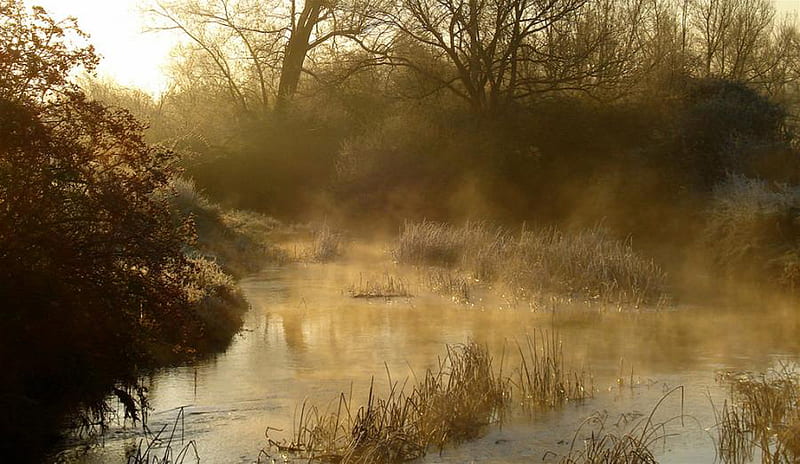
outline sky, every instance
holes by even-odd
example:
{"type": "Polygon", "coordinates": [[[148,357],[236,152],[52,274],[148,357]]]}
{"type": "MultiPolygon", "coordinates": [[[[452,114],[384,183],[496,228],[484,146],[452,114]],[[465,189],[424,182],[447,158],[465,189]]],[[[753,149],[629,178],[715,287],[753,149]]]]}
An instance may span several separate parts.
{"type": "MultiPolygon", "coordinates": [[[[25,0],[28,5],[41,5],[56,19],[72,16],[76,17],[81,28],[91,35],[91,42],[103,58],[98,69],[99,77],[108,77],[125,86],[141,88],[152,95],[157,96],[167,88],[168,82],[165,72],[165,68],[170,58],[170,52],[180,39],[178,33],[158,32],[145,32],[146,22],[141,11],[144,0],[25,0]]],[[[776,7],[779,12],[793,12],[800,13],[800,0],[775,0],[776,7]]]]}
{"type": "Polygon", "coordinates": [[[170,52],[180,40],[178,34],[166,32],[145,32],[146,21],[141,11],[145,3],[141,0],[24,0],[28,6],[39,5],[43,7],[57,20],[70,16],[76,17],[82,30],[90,35],[90,43],[94,45],[102,59],[97,71],[100,77],[108,77],[125,86],[139,88],[155,96],[166,90],[168,83],[164,69],[170,58],[170,52]]]}

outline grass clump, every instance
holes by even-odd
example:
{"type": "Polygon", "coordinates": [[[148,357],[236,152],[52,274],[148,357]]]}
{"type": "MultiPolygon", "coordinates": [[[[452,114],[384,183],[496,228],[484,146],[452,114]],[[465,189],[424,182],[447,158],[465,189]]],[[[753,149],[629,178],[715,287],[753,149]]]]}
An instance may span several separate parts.
{"type": "Polygon", "coordinates": [[[388,273],[384,273],[381,277],[364,279],[363,274],[360,274],[358,283],[350,286],[347,291],[350,296],[354,298],[384,298],[411,297],[413,296],[402,278],[393,276],[388,273]]]}
{"type": "Polygon", "coordinates": [[[594,387],[591,383],[591,377],[584,372],[579,372],[569,369],[565,364],[563,349],[563,345],[554,331],[540,331],[538,335],[534,333],[533,337],[527,337],[524,345],[517,343],[520,359],[520,366],[517,372],[517,376],[513,384],[519,392],[519,402],[527,412],[561,406],[570,401],[581,401],[593,396],[594,387]]]}
{"type": "Polygon", "coordinates": [[[427,271],[424,277],[424,282],[427,287],[438,293],[448,295],[455,303],[464,303],[469,304],[472,300],[472,294],[470,280],[451,270],[438,268],[432,268],[427,271]]]}
{"type": "Polygon", "coordinates": [[[800,375],[785,367],[782,369],[756,375],[749,373],[724,373],[719,377],[730,385],[730,403],[726,400],[720,413],[715,410],[717,420],[717,445],[720,458],[727,463],[740,463],[750,461],[753,457],[756,450],[761,454],[761,463],[768,464],[796,463],[800,458],[800,396],[800,375]]]}
{"type": "Polygon", "coordinates": [[[352,408],[351,400],[341,395],[334,411],[321,411],[304,403],[291,441],[278,442],[270,439],[268,448],[262,451],[262,456],[271,459],[271,453],[287,453],[297,458],[314,461],[382,463],[403,462],[419,458],[426,454],[431,445],[441,449],[447,445],[477,437],[487,425],[501,420],[509,398],[507,382],[493,372],[492,360],[485,348],[475,343],[448,347],[436,370],[428,370],[422,379],[406,393],[406,383],[400,384],[390,381],[390,392],[384,397],[377,397],[371,384],[367,403],[356,410],[352,408]]]}
{"type": "Polygon", "coordinates": [[[303,254],[305,259],[316,262],[330,262],[341,256],[343,251],[343,237],[341,233],[334,231],[328,224],[323,224],[313,232],[311,243],[308,245],[303,254]]]}
{"type": "Polygon", "coordinates": [[[620,305],[661,304],[665,300],[666,274],[651,260],[644,259],[633,251],[630,243],[612,238],[602,228],[598,227],[577,233],[565,233],[553,228],[522,230],[516,235],[500,227],[490,227],[483,223],[467,223],[460,227],[425,221],[417,223],[406,222],[401,232],[395,252],[396,259],[403,263],[418,265],[433,265],[459,269],[469,274],[473,279],[503,284],[518,298],[528,298],[538,295],[553,294],[595,302],[620,305]]]}
{"type": "Polygon", "coordinates": [[[657,464],[652,448],[659,442],[663,442],[668,435],[666,429],[669,424],[679,420],[683,426],[683,411],[684,389],[681,385],[664,394],[648,415],[639,417],[631,422],[630,415],[624,415],[614,423],[610,423],[608,413],[595,413],[583,421],[575,431],[568,453],[559,459],[559,464],[657,464]],[[654,419],[657,411],[663,402],[677,391],[681,393],[681,414],[657,423],[654,419]],[[583,447],[576,447],[580,434],[583,447]]]}

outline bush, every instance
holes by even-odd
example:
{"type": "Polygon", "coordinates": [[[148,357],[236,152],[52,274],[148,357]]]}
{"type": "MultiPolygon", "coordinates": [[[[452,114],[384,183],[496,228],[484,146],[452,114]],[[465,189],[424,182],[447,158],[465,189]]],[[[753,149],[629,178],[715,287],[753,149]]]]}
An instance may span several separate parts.
{"type": "Polygon", "coordinates": [[[240,276],[257,271],[269,263],[281,262],[286,259],[285,254],[269,241],[269,237],[282,226],[277,220],[259,213],[235,210],[227,210],[210,200],[196,188],[194,181],[176,177],[170,182],[177,194],[168,198],[177,223],[188,220],[192,221],[197,233],[197,240],[193,247],[195,252],[212,260],[222,267],[224,271],[236,276],[240,276]]]}
{"type": "Polygon", "coordinates": [[[194,238],[190,222],[175,223],[167,198],[171,195],[169,181],[175,174],[176,157],[171,151],[144,143],[142,125],[127,112],[90,101],[66,78],[79,66],[91,70],[98,60],[90,46],[80,47],[83,35],[73,23],[54,23],[40,7],[28,12],[19,1],[0,1],[0,145],[0,302],[0,361],[7,379],[0,388],[0,407],[5,413],[0,421],[0,454],[8,458],[21,454],[26,461],[45,451],[48,439],[63,425],[65,417],[83,407],[102,412],[105,395],[135,384],[142,369],[193,358],[204,351],[224,346],[238,327],[244,300],[212,264],[185,255],[194,238]]]}
{"type": "Polygon", "coordinates": [[[786,288],[795,289],[800,282],[800,187],[780,184],[769,184],[764,181],[738,176],[732,176],[714,189],[713,198],[707,212],[707,220],[703,241],[704,247],[708,250],[715,265],[733,277],[746,277],[763,283],[775,282],[786,288]]]}
{"type": "Polygon", "coordinates": [[[792,159],[789,148],[790,140],[786,124],[788,114],[783,108],[744,84],[725,80],[699,79],[686,81],[676,90],[678,95],[670,111],[671,120],[666,121],[667,132],[672,138],[664,155],[673,158],[672,163],[684,177],[683,184],[700,191],[709,191],[730,173],[746,175],[770,174],[776,176],[786,176],[786,170],[798,166],[797,159],[790,165],[784,164],[792,159]],[[783,172],[774,165],[783,163],[783,172]]]}

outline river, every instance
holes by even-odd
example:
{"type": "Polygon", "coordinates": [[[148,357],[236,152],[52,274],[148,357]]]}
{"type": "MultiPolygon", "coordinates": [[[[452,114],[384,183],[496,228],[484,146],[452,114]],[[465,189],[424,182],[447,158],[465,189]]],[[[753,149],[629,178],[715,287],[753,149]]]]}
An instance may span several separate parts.
{"type": "MultiPolygon", "coordinates": [[[[606,412],[610,423],[648,413],[665,392],[676,386],[684,386],[684,404],[677,393],[666,399],[656,414],[656,422],[684,412],[685,420],[672,422],[669,437],[654,449],[661,463],[714,462],[715,456],[712,401],[720,405],[727,390],[715,380],[718,370],[762,370],[795,361],[800,351],[800,319],[791,308],[770,305],[743,307],[727,304],[700,307],[681,305],[669,309],[619,312],[586,307],[552,311],[508,306],[495,297],[475,298],[471,304],[456,303],[414,285],[414,269],[399,269],[385,256],[379,260],[320,264],[295,264],[267,269],[240,282],[251,306],[242,329],[226,352],[196,365],[163,370],[147,380],[152,408],[148,421],[149,430],[171,429],[181,408],[184,414],[174,440],[193,441],[203,463],[253,463],[266,443],[265,431],[269,426],[271,438],[289,437],[296,408],[305,400],[323,406],[350,391],[355,401],[364,398],[372,377],[379,389],[387,385],[387,368],[396,380],[434,366],[447,345],[474,340],[489,347],[497,365],[516,349],[516,342],[539,330],[555,330],[563,342],[565,356],[574,368],[592,372],[595,398],[531,417],[513,414],[503,426],[489,428],[481,439],[428,455],[428,462],[541,462],[543,457],[565,452],[577,426],[594,411],[606,412]],[[344,289],[366,275],[379,275],[386,272],[406,274],[414,298],[352,299],[344,289]]],[[[90,463],[125,462],[127,454],[141,442],[141,427],[113,425],[101,440],[103,444],[78,453],[75,446],[61,457],[71,462],[90,463]]]]}

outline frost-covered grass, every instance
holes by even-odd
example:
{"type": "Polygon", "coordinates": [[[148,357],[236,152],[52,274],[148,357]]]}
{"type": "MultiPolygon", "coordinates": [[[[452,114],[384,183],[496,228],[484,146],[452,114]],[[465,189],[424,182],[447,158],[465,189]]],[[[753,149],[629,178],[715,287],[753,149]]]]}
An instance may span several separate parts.
{"type": "Polygon", "coordinates": [[[800,187],[770,183],[741,176],[731,176],[714,190],[712,200],[707,212],[707,218],[703,241],[715,264],[729,274],[743,276],[763,281],[775,281],[785,288],[796,289],[800,281],[800,187]]]}
{"type": "Polygon", "coordinates": [[[235,276],[239,276],[256,271],[268,263],[281,262],[286,260],[285,253],[271,243],[271,235],[283,227],[280,222],[267,216],[250,211],[228,210],[213,202],[199,191],[192,180],[177,178],[172,181],[176,194],[172,200],[173,209],[181,218],[192,217],[197,231],[197,251],[218,264],[227,272],[235,276]]]}
{"type": "Polygon", "coordinates": [[[598,302],[624,305],[659,304],[665,299],[666,276],[659,266],[637,254],[629,242],[615,239],[599,227],[571,234],[554,228],[524,229],[515,234],[503,228],[472,222],[459,226],[424,221],[415,223],[407,222],[402,229],[394,254],[399,262],[416,265],[433,265],[463,270],[476,280],[501,284],[518,297],[528,297],[539,294],[552,294],[598,302]]]}

